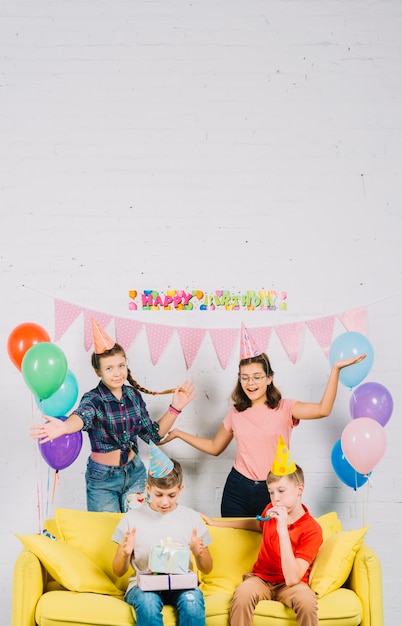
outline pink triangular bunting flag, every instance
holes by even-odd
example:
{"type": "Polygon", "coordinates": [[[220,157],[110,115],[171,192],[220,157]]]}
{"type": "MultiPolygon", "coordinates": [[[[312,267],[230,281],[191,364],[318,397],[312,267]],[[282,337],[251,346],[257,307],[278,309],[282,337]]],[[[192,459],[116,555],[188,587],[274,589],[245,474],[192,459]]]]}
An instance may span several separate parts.
{"type": "Polygon", "coordinates": [[[116,339],[117,343],[123,347],[125,351],[127,351],[138,334],[143,326],[142,322],[135,321],[122,318],[115,318],[115,323],[116,339]]]}
{"type": "Polygon", "coordinates": [[[150,350],[152,363],[156,365],[165,348],[175,329],[176,328],[163,325],[153,324],[145,324],[146,333],[150,350]]]}
{"type": "Polygon", "coordinates": [[[316,340],[326,356],[328,356],[330,348],[332,341],[335,319],[334,315],[321,318],[307,321],[306,324],[312,334],[316,340]]]}
{"type": "Polygon", "coordinates": [[[289,324],[276,326],[275,331],[292,363],[296,363],[299,354],[302,336],[304,328],[304,322],[303,322],[289,324]]]}
{"type": "Polygon", "coordinates": [[[108,314],[101,313],[97,311],[87,310],[89,309],[83,309],[84,313],[84,336],[85,350],[88,351],[94,343],[92,328],[92,317],[103,329],[108,325],[112,318],[112,316],[108,314]]]}
{"type": "Polygon", "coordinates": [[[209,332],[217,354],[220,363],[223,369],[226,369],[228,363],[233,351],[234,345],[239,335],[239,331],[235,329],[210,329],[209,332]]]}
{"type": "Polygon", "coordinates": [[[342,323],[347,331],[352,331],[361,333],[366,335],[366,317],[367,311],[366,307],[362,307],[355,309],[337,315],[339,319],[342,323]]]}
{"type": "Polygon", "coordinates": [[[59,300],[55,300],[55,333],[54,342],[58,341],[73,323],[83,310],[82,307],[75,305],[59,300]]]}
{"type": "Polygon", "coordinates": [[[197,354],[206,332],[206,329],[192,328],[177,328],[177,331],[182,348],[187,368],[188,369],[190,368],[197,354]]]}
{"type": "Polygon", "coordinates": [[[266,353],[268,345],[272,331],[272,327],[259,327],[251,329],[251,331],[256,342],[261,352],[266,353]]]}

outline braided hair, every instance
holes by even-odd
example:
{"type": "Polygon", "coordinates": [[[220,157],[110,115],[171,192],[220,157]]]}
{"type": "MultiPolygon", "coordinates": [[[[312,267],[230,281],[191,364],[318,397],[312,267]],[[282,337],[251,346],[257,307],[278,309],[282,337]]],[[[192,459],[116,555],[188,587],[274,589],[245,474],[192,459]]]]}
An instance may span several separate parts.
{"type": "MultiPolygon", "coordinates": [[[[126,358],[126,354],[124,349],[121,345],[116,343],[111,349],[105,350],[102,354],[92,353],[91,360],[92,367],[97,371],[100,369],[100,360],[105,357],[114,356],[120,354],[126,358]]],[[[140,385],[132,376],[131,372],[129,368],[127,368],[127,379],[131,386],[140,391],[147,394],[154,395],[161,395],[174,393],[175,389],[168,389],[161,391],[152,391],[140,385]]]]}

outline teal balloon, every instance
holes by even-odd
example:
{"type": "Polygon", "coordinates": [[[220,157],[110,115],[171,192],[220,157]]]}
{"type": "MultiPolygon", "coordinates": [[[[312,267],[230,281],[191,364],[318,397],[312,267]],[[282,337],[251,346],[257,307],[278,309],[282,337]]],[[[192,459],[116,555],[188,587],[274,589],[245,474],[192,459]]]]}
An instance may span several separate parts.
{"type": "Polygon", "coordinates": [[[78,398],[79,388],[77,379],[71,370],[68,370],[65,378],[59,389],[48,398],[44,400],[35,399],[43,414],[50,416],[57,417],[68,414],[75,404],[78,398]]]}
{"type": "Polygon", "coordinates": [[[332,366],[336,361],[358,356],[365,353],[367,357],[358,363],[345,367],[340,371],[339,380],[342,384],[351,389],[360,383],[368,374],[372,367],[374,358],[374,353],[372,345],[366,336],[357,332],[350,331],[342,334],[336,338],[330,346],[329,355],[329,361],[332,366]]]}
{"type": "Polygon", "coordinates": [[[333,447],[331,454],[331,462],[335,473],[340,480],[347,486],[356,490],[367,482],[368,477],[371,473],[367,475],[363,475],[353,468],[347,460],[343,453],[341,445],[341,440],[338,440],[333,447]]]}
{"type": "Polygon", "coordinates": [[[56,345],[50,342],[42,342],[31,347],[25,354],[22,361],[21,371],[25,382],[32,392],[36,396],[41,400],[47,399],[58,390],[63,383],[67,373],[68,367],[67,360],[62,350],[56,345]]]}

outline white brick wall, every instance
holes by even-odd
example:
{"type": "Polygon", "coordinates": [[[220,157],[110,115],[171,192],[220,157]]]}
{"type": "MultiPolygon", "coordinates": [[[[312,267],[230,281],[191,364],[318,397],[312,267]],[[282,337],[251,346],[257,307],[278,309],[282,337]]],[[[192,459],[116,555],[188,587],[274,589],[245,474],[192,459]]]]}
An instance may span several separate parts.
{"type": "MultiPolygon", "coordinates": [[[[304,499],[315,515],[335,508],[348,528],[371,524],[366,541],[378,551],[384,567],[385,626],[393,626],[401,619],[399,546],[401,538],[400,400],[401,302],[400,207],[401,136],[401,48],[402,4],[397,0],[314,0],[146,1],[41,1],[3,0],[0,9],[0,193],[1,209],[0,254],[1,287],[0,330],[4,348],[10,331],[21,322],[36,321],[54,335],[53,298],[127,317],[127,289],[285,289],[288,293],[288,313],[234,312],[137,312],[135,320],[206,328],[273,325],[333,314],[367,304],[369,335],[376,357],[369,379],[387,385],[395,401],[394,413],[387,427],[387,452],[372,475],[371,486],[354,492],[335,478],[329,453],[349,419],[349,390],[341,386],[332,416],[322,422],[302,424],[294,433],[291,450],[308,475],[304,499]]],[[[37,486],[43,486],[43,507],[85,508],[84,477],[87,441],[78,460],[61,474],[53,504],[46,484],[53,481],[27,431],[37,416],[29,390],[3,348],[3,418],[0,422],[0,448],[3,465],[0,493],[2,505],[0,583],[1,626],[10,625],[12,568],[20,547],[12,532],[37,532],[37,486]]],[[[174,336],[156,367],[152,365],[143,331],[128,351],[135,378],[151,388],[163,388],[191,376],[197,387],[198,397],[179,419],[180,426],[206,436],[215,434],[226,411],[236,373],[237,352],[224,372],[208,339],[188,372],[177,340],[174,336]]],[[[218,513],[222,487],[233,457],[233,446],[215,460],[178,441],[166,448],[183,462],[187,478],[182,500],[208,513],[218,513]]],[[[319,400],[329,374],[328,362],[307,332],[298,362],[292,365],[274,335],[269,347],[278,386],[287,397],[319,400]]],[[[59,342],[83,392],[96,382],[83,343],[82,323],[78,320],[59,342]]],[[[160,417],[168,399],[145,397],[153,417],[160,417]]]]}

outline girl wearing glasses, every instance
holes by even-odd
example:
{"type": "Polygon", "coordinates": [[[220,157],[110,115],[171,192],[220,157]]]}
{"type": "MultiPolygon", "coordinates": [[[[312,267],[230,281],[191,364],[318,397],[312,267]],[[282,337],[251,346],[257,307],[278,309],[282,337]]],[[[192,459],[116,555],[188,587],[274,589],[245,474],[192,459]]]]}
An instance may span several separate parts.
{"type": "Polygon", "coordinates": [[[231,397],[233,405],[213,439],[202,438],[175,428],[163,439],[162,444],[178,438],[204,453],[217,456],[225,450],[234,438],[236,445],[236,453],[233,466],[227,478],[222,495],[221,510],[222,517],[254,517],[260,514],[270,501],[266,480],[274,458],[278,439],[281,434],[289,448],[292,430],[301,420],[318,419],[328,416],[331,412],[336,398],[340,370],[364,359],[366,354],[334,362],[327,384],[320,402],[305,402],[282,398],[281,391],[273,384],[274,374],[267,355],[259,352],[247,329],[242,324],[241,349],[238,378],[231,397]]]}

